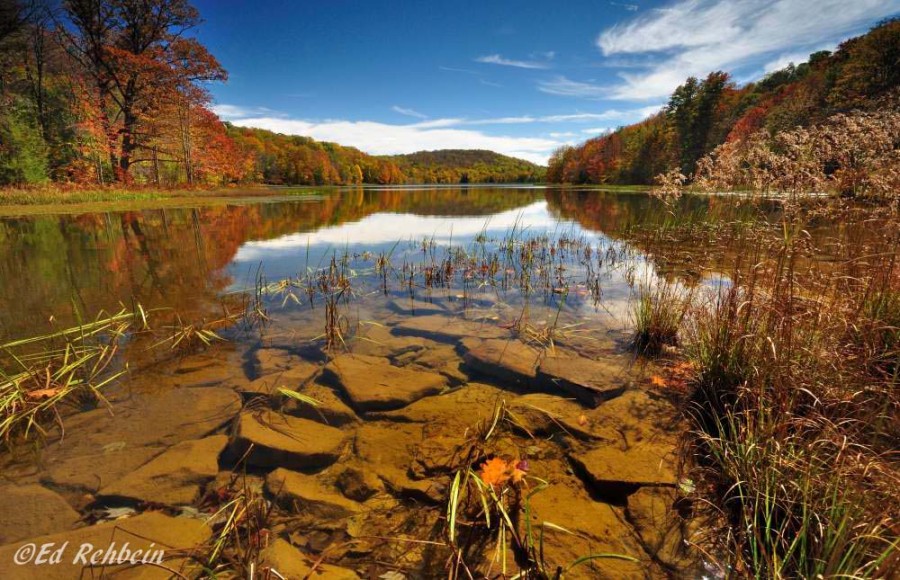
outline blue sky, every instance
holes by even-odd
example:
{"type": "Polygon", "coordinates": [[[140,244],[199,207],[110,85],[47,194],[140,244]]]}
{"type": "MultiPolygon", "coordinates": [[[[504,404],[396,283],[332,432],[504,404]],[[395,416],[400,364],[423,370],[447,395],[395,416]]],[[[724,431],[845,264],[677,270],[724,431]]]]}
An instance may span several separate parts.
{"type": "Polygon", "coordinates": [[[841,40],[860,34],[881,19],[900,12],[900,0],[637,0],[493,1],[327,0],[264,0],[252,3],[233,0],[196,0],[205,22],[196,33],[231,74],[227,83],[212,86],[216,112],[230,122],[351,145],[377,155],[443,148],[485,148],[543,163],[559,145],[580,142],[611,128],[640,120],[660,108],[673,88],[687,77],[721,69],[730,72],[738,82],[749,81],[820,49],[833,49],[841,40]]]}

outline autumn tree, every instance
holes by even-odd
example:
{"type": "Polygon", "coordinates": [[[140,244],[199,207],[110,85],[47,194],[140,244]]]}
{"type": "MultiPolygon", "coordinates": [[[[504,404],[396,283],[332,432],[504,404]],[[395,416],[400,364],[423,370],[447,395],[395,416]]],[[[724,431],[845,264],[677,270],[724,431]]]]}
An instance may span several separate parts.
{"type": "Polygon", "coordinates": [[[137,152],[146,146],[151,136],[146,131],[147,120],[168,100],[202,99],[204,92],[197,87],[199,82],[225,80],[227,74],[213,56],[196,40],[184,35],[201,21],[197,10],[185,0],[64,0],[63,5],[65,19],[58,28],[70,52],[93,82],[99,120],[107,137],[110,166],[114,168],[116,179],[127,182],[131,165],[153,159],[136,157],[137,152]]]}

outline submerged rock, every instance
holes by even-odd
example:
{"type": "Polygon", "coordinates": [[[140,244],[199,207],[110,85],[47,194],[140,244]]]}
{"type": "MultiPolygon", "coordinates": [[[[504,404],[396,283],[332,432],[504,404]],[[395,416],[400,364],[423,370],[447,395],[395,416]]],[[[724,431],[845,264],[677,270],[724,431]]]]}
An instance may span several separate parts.
{"type": "Polygon", "coordinates": [[[180,575],[192,577],[191,569],[196,573],[195,565],[186,555],[209,539],[212,532],[206,524],[196,519],[171,517],[158,512],[149,512],[130,518],[122,519],[60,533],[31,538],[27,541],[37,545],[52,544],[58,548],[66,544],[60,564],[36,566],[32,564],[17,565],[13,557],[23,546],[24,542],[16,542],[0,547],[0,578],[7,580],[31,580],[38,577],[44,580],[69,580],[73,578],[116,577],[136,577],[151,579],[164,579],[172,577],[172,569],[180,575]],[[107,549],[111,547],[120,555],[125,543],[132,554],[137,550],[149,555],[155,550],[163,550],[165,555],[162,567],[142,564],[126,569],[125,565],[85,567],[76,557],[83,546],[90,544],[93,551],[102,551],[97,561],[102,559],[107,549]]]}
{"type": "Polygon", "coordinates": [[[604,360],[593,360],[582,357],[546,357],[541,361],[537,374],[538,380],[544,383],[547,388],[558,389],[573,396],[587,406],[595,407],[603,402],[621,395],[630,383],[624,369],[617,363],[604,360]]]}
{"type": "Polygon", "coordinates": [[[669,568],[676,570],[687,570],[696,563],[695,554],[691,553],[685,540],[685,528],[684,521],[676,509],[677,493],[675,489],[660,487],[642,487],[628,497],[626,511],[627,519],[634,527],[641,539],[646,551],[669,568]]]}
{"type": "Polygon", "coordinates": [[[248,361],[253,372],[257,377],[274,374],[300,367],[316,366],[311,363],[296,355],[286,349],[274,347],[261,347],[251,353],[248,361]]]}
{"type": "Polygon", "coordinates": [[[441,481],[426,479],[415,479],[411,477],[419,446],[425,439],[423,426],[406,424],[365,423],[357,430],[354,445],[360,468],[368,470],[376,475],[393,495],[438,504],[445,499],[446,485],[441,481]]]}
{"type": "Polygon", "coordinates": [[[283,415],[267,410],[259,412],[246,412],[240,415],[230,449],[230,460],[238,460],[250,450],[247,460],[249,465],[266,468],[284,467],[290,469],[299,470],[323,467],[335,462],[340,456],[345,439],[344,433],[338,429],[311,420],[283,415]]]}
{"type": "Polygon", "coordinates": [[[439,373],[446,377],[451,385],[461,385],[468,382],[468,377],[461,369],[462,361],[454,346],[443,344],[437,344],[426,349],[403,356],[395,358],[393,362],[399,366],[408,366],[412,368],[418,368],[439,373]]]}
{"type": "Polygon", "coordinates": [[[479,374],[487,376],[506,383],[518,383],[530,387],[534,386],[537,374],[536,370],[541,358],[541,352],[515,339],[484,339],[468,337],[463,339],[459,345],[466,367],[479,374]]]}
{"type": "Polygon", "coordinates": [[[350,465],[346,465],[343,470],[338,473],[335,479],[335,485],[341,492],[346,497],[358,502],[364,502],[383,490],[383,486],[381,480],[373,473],[369,470],[350,465]]]}
{"type": "Polygon", "coordinates": [[[312,519],[315,523],[319,524],[329,520],[340,520],[351,516],[359,512],[361,508],[359,504],[339,493],[331,486],[323,484],[317,477],[279,468],[269,474],[266,479],[266,492],[271,496],[284,508],[295,513],[312,519]]]}
{"type": "Polygon", "coordinates": [[[296,391],[313,399],[318,403],[314,405],[287,397],[283,397],[285,412],[291,415],[325,423],[332,426],[338,427],[353,423],[357,423],[361,420],[356,414],[330,387],[316,383],[308,383],[296,391]]]}
{"type": "Polygon", "coordinates": [[[237,388],[244,396],[261,395],[274,395],[280,387],[296,390],[314,379],[321,370],[321,366],[297,358],[295,364],[288,368],[263,375],[256,379],[239,384],[237,388]]]}
{"type": "Polygon", "coordinates": [[[324,580],[355,580],[360,577],[351,570],[336,566],[322,563],[320,558],[307,555],[302,552],[285,540],[277,538],[260,553],[260,565],[263,570],[267,569],[276,572],[283,578],[290,580],[301,580],[309,578],[320,578],[324,580]]]}
{"type": "Polygon", "coordinates": [[[58,494],[42,486],[33,484],[24,486],[10,485],[0,486],[0,545],[70,529],[80,520],[80,515],[58,494]]]}
{"type": "Polygon", "coordinates": [[[341,388],[354,408],[361,412],[395,409],[403,407],[426,396],[438,393],[446,387],[446,379],[441,375],[429,372],[421,372],[394,366],[381,358],[358,355],[340,355],[325,367],[326,378],[341,388]]]}
{"type": "Polygon", "coordinates": [[[625,451],[610,445],[604,445],[583,453],[570,453],[569,457],[572,462],[600,494],[607,496],[617,496],[629,493],[642,486],[675,486],[676,482],[674,448],[668,445],[645,441],[632,446],[625,451]]]}
{"type": "Polygon", "coordinates": [[[567,435],[584,440],[602,440],[615,443],[621,436],[607,425],[589,422],[583,405],[574,400],[546,393],[528,393],[511,399],[508,405],[511,415],[511,422],[514,428],[528,435],[544,437],[558,435],[567,435]]]}
{"type": "Polygon", "coordinates": [[[359,325],[352,334],[343,337],[346,351],[355,355],[362,355],[394,360],[420,352],[426,349],[429,344],[438,344],[430,341],[409,337],[399,336],[392,334],[389,327],[381,324],[372,323],[359,325]]]}
{"type": "Polygon", "coordinates": [[[390,330],[395,334],[402,336],[415,336],[427,338],[441,342],[455,343],[467,337],[498,338],[509,336],[507,332],[490,323],[476,322],[457,317],[444,315],[430,315],[426,316],[418,316],[402,320],[390,330]]]}
{"type": "Polygon", "coordinates": [[[199,440],[182,442],[172,447],[141,467],[108,486],[101,489],[99,496],[111,498],[124,498],[158,504],[177,505],[191,504],[197,497],[203,485],[214,478],[218,472],[219,455],[229,441],[226,435],[216,435],[199,440]]]}
{"type": "Polygon", "coordinates": [[[114,415],[104,408],[73,415],[66,419],[66,433],[78,433],[46,447],[41,456],[46,468],[45,480],[57,486],[80,491],[95,491],[121,479],[173,445],[182,441],[200,438],[210,434],[232,420],[240,412],[241,402],[239,395],[229,388],[211,387],[165,389],[158,392],[137,395],[116,405],[114,415]]]}
{"type": "Polygon", "coordinates": [[[447,309],[442,305],[438,303],[407,297],[395,298],[388,303],[388,308],[400,314],[411,316],[444,315],[448,313],[447,309]]]}
{"type": "Polygon", "coordinates": [[[477,383],[469,383],[465,385],[434,396],[424,398],[401,409],[373,414],[373,418],[402,422],[423,424],[426,432],[461,434],[468,428],[475,426],[480,421],[491,417],[500,399],[508,398],[510,394],[494,386],[477,383]]]}
{"type": "Polygon", "coordinates": [[[593,501],[574,481],[570,482],[555,481],[549,486],[532,494],[530,500],[531,524],[535,537],[543,531],[543,555],[547,569],[554,570],[559,566],[566,568],[578,559],[593,554],[606,553],[634,558],[638,562],[631,562],[619,559],[601,558],[584,563],[566,574],[566,578],[609,579],[659,577],[647,573],[652,565],[632,529],[623,520],[613,507],[605,503],[593,501]]]}

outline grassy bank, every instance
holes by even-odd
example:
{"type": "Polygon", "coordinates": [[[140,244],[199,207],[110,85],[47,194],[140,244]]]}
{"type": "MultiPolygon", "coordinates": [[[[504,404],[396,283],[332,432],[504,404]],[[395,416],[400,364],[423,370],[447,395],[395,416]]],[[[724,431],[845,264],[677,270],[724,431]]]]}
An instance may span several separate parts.
{"type": "Polygon", "coordinates": [[[124,188],[118,187],[88,188],[67,187],[51,184],[45,186],[22,188],[0,188],[0,215],[25,215],[45,213],[64,213],[174,207],[189,205],[210,205],[232,202],[238,199],[273,196],[308,195],[321,189],[301,188],[285,188],[254,184],[238,188],[172,189],[145,187],[124,188]]]}
{"type": "MultiPolygon", "coordinates": [[[[726,577],[789,578],[827,577],[888,578],[900,567],[896,522],[900,520],[900,475],[895,454],[900,436],[900,267],[897,263],[900,223],[896,214],[872,208],[838,207],[833,201],[809,200],[785,207],[778,220],[748,222],[747,206],[719,212],[716,220],[701,222],[673,211],[663,221],[630,228],[628,238],[655,255],[676,255],[665,262],[666,269],[684,267],[706,283],[696,287],[691,306],[679,327],[680,352],[669,381],[681,383],[688,393],[685,411],[694,426],[686,445],[688,462],[695,465],[696,505],[705,507],[710,552],[726,577]],[[845,226],[821,231],[822,218],[845,226]]],[[[671,343],[671,313],[682,308],[678,303],[642,309],[644,330],[660,329],[671,343]]],[[[660,290],[646,299],[649,304],[672,302],[676,298],[660,290]]]]}

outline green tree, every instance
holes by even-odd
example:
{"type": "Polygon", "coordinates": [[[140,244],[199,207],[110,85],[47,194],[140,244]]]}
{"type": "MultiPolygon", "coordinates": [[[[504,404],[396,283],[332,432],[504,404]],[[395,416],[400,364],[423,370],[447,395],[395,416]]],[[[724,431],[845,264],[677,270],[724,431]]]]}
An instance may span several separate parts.
{"type": "Polygon", "coordinates": [[[0,184],[8,184],[19,185],[43,182],[47,180],[47,148],[33,110],[20,99],[16,99],[0,116],[0,184]]]}

